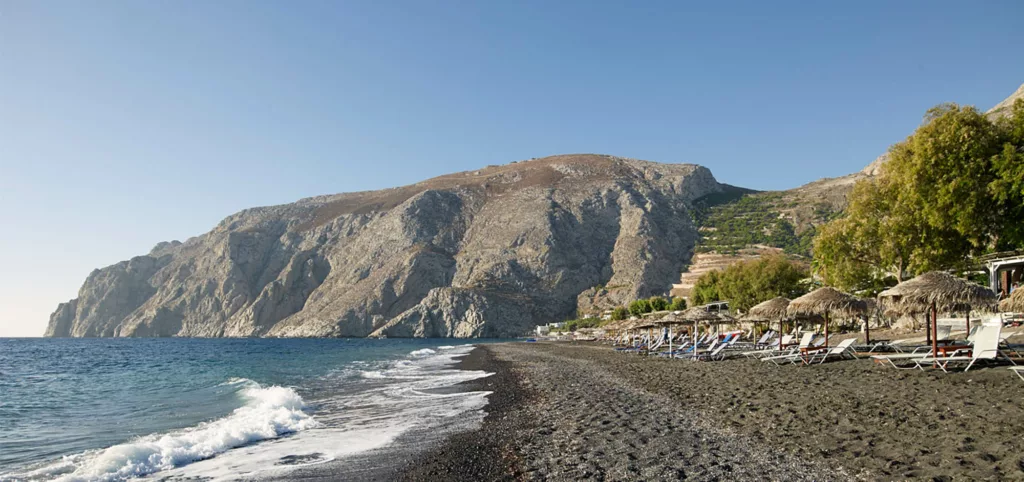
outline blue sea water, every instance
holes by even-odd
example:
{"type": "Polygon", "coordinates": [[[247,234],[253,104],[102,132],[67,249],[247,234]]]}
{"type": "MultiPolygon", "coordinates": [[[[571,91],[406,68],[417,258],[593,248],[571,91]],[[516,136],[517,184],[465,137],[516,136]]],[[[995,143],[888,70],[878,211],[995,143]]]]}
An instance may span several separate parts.
{"type": "Polygon", "coordinates": [[[222,480],[255,476],[272,478],[300,466],[323,463],[386,446],[409,430],[429,430],[432,424],[452,422],[479,423],[487,393],[444,390],[459,383],[488,375],[482,372],[455,370],[454,362],[473,348],[462,340],[407,339],[0,339],[0,480],[123,480],[138,477],[198,477],[222,480]]]}

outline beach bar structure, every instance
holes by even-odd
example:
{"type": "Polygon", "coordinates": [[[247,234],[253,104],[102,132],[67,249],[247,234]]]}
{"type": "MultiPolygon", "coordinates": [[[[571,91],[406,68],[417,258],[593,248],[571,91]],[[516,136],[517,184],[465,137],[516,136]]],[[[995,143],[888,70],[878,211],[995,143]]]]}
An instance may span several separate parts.
{"type": "Polygon", "coordinates": [[[976,259],[977,267],[982,268],[987,272],[989,279],[989,287],[993,293],[998,293],[1004,298],[1010,295],[1010,290],[1014,283],[1021,283],[1024,276],[1024,251],[1013,251],[990,254],[976,259]]]}

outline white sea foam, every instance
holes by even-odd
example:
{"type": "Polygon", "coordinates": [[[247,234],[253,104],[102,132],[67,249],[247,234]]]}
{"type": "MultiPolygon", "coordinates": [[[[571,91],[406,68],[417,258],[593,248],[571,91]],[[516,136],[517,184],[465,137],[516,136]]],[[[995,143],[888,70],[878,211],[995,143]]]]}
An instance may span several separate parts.
{"type": "Polygon", "coordinates": [[[249,380],[233,378],[229,383],[246,385],[240,393],[247,403],[226,417],[174,432],[146,436],[104,449],[69,456],[58,462],[23,474],[12,474],[14,479],[48,478],[60,475],[58,480],[73,481],[111,481],[143,476],[209,458],[237,447],[316,427],[319,423],[303,411],[305,403],[293,389],[278,386],[262,387],[249,380]]]}
{"type": "Polygon", "coordinates": [[[470,429],[482,422],[488,392],[468,392],[450,393],[435,390],[490,375],[486,372],[457,370],[451,367],[456,358],[471,352],[471,345],[415,350],[408,358],[384,364],[375,362],[361,366],[373,370],[357,371],[361,376],[352,378],[341,372],[335,373],[344,388],[336,395],[315,400],[316,419],[307,413],[310,409],[294,390],[278,386],[264,387],[248,379],[234,378],[220,385],[235,386],[246,404],[226,417],[186,429],[160,435],[151,435],[105,449],[80,453],[29,472],[0,475],[0,480],[121,480],[149,475],[170,479],[195,477],[213,480],[254,479],[281,476],[298,467],[328,462],[361,452],[383,448],[403,434],[414,430],[418,433],[470,429]]]}
{"type": "Polygon", "coordinates": [[[491,375],[485,372],[456,370],[450,366],[456,358],[474,349],[468,345],[438,353],[410,354],[410,359],[399,360],[361,372],[363,383],[362,389],[317,401],[317,419],[322,426],[267,443],[248,445],[215,457],[162,473],[160,477],[207,478],[218,481],[242,479],[287,478],[287,472],[297,467],[342,460],[349,455],[383,448],[404,434],[414,430],[445,431],[470,429],[482,422],[488,392],[437,393],[434,389],[450,387],[461,382],[491,375]],[[302,462],[282,465],[282,461],[298,459],[302,462]]]}

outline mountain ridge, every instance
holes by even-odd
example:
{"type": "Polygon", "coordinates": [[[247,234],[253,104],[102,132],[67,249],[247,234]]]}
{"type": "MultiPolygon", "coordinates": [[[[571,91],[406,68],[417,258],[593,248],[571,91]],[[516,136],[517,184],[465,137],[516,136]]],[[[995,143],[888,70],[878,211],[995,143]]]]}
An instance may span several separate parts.
{"type": "MultiPolygon", "coordinates": [[[[857,180],[876,175],[887,158],[885,153],[856,174],[814,181],[790,190],[749,193],[745,189],[718,182],[708,168],[695,164],[668,164],[600,154],[573,154],[549,156],[434,177],[414,184],[378,190],[315,196],[284,204],[246,209],[228,216],[207,233],[184,240],[158,243],[149,253],[91,272],[75,299],[57,305],[43,336],[399,336],[492,337],[524,335],[536,325],[670,291],[706,236],[695,223],[698,199],[727,191],[769,199],[768,212],[787,221],[796,235],[808,232],[844,208],[847,194],[857,180]]],[[[1011,101],[1024,95],[1024,86],[989,111],[989,115],[1001,116],[1011,101]]]]}
{"type": "Polygon", "coordinates": [[[305,198],[294,203],[247,209],[226,217],[209,232],[182,242],[159,243],[150,253],[92,272],[75,299],[60,305],[51,317],[46,336],[506,336],[523,334],[535,324],[576,312],[576,295],[593,285],[613,283],[632,286],[621,298],[664,291],[687,259],[697,236],[688,214],[691,201],[721,188],[707,168],[692,164],[663,164],[612,156],[590,154],[554,156],[442,176],[399,188],[305,198]]]}

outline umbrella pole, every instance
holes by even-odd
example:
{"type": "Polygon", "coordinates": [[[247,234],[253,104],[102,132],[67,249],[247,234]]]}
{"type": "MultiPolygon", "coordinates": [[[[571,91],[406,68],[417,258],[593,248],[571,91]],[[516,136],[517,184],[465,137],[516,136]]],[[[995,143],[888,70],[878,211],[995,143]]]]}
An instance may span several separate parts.
{"type": "Polygon", "coordinates": [[[697,354],[698,347],[697,346],[697,339],[698,323],[695,319],[694,324],[693,337],[693,341],[692,354],[693,358],[696,358],[697,354]]]}
{"type": "Polygon", "coordinates": [[[672,357],[673,355],[673,342],[672,329],[671,325],[668,326],[669,348],[669,356],[672,357]]]}
{"type": "Polygon", "coordinates": [[[932,339],[931,322],[930,318],[929,313],[926,312],[926,344],[931,346],[932,339]]]}
{"type": "Polygon", "coordinates": [[[824,330],[825,336],[825,347],[827,348],[829,345],[829,313],[825,313],[824,320],[825,320],[824,324],[825,324],[824,330]]]}
{"type": "MultiPolygon", "coordinates": [[[[938,355],[937,348],[937,307],[934,301],[931,308],[932,313],[932,357],[934,361],[938,355]]],[[[937,368],[937,360],[933,364],[933,368],[937,368]]]]}
{"type": "Polygon", "coordinates": [[[868,315],[865,320],[865,332],[866,340],[865,344],[870,345],[870,315],[868,315]]]}
{"type": "Polygon", "coordinates": [[[965,318],[966,330],[965,337],[969,336],[971,328],[970,323],[970,311],[968,310],[965,318]]]}
{"type": "Polygon", "coordinates": [[[784,319],[780,318],[779,323],[780,323],[779,340],[779,345],[778,349],[781,351],[784,347],[782,345],[784,329],[784,319]]]}

